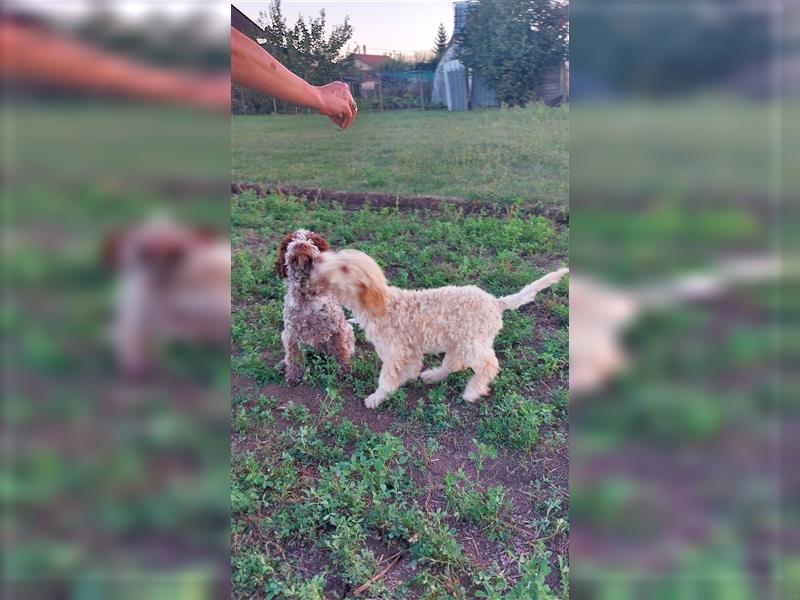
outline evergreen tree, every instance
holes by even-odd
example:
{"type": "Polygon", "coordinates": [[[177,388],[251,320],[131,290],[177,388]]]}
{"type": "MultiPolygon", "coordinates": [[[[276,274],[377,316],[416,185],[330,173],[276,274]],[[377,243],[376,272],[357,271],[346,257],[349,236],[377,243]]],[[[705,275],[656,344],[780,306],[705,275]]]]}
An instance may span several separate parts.
{"type": "Polygon", "coordinates": [[[546,70],[559,64],[567,58],[569,29],[568,20],[568,5],[558,0],[480,0],[468,14],[464,28],[458,38],[458,58],[470,69],[482,77],[485,83],[496,91],[498,99],[510,106],[523,106],[534,97],[534,90],[539,78],[546,70]]]}
{"type": "Polygon", "coordinates": [[[437,61],[442,57],[447,48],[448,42],[447,34],[444,25],[440,22],[435,40],[435,44],[433,50],[435,57],[437,61]]]}

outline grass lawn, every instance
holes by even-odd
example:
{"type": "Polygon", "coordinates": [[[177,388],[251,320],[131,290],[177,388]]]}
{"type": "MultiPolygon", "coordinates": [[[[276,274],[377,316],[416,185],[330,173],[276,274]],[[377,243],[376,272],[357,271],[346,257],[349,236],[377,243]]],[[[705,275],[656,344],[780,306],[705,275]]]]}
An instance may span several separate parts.
{"type": "MultiPolygon", "coordinates": [[[[512,293],[544,273],[566,263],[567,231],[515,204],[501,214],[467,214],[448,206],[435,214],[423,209],[351,207],[248,192],[232,197],[233,295],[232,420],[232,578],[235,597],[299,598],[312,599],[351,597],[388,598],[566,598],[568,592],[567,281],[540,294],[533,304],[504,314],[505,325],[494,345],[502,368],[490,395],[474,406],[459,399],[468,373],[455,374],[434,387],[412,381],[375,411],[364,408],[363,401],[378,381],[379,360],[359,329],[352,373],[341,374],[332,358],[307,352],[304,383],[289,389],[273,366],[281,357],[283,286],[274,271],[277,244],[284,233],[303,226],[322,232],[334,248],[353,247],[371,254],[385,269],[390,283],[411,288],[474,283],[496,295],[512,293]]],[[[312,119],[237,119],[235,126],[280,127],[284,122],[307,123],[309,134],[318,130],[312,119]]],[[[439,124],[450,114],[368,115],[364,120],[386,116],[396,129],[406,119],[427,119],[439,124]]],[[[496,116],[480,113],[466,116],[479,122],[496,116]]],[[[440,359],[428,356],[426,367],[440,359]]]]}
{"type": "Polygon", "coordinates": [[[505,202],[517,199],[545,208],[564,207],[568,204],[568,109],[536,106],[525,109],[476,111],[465,113],[407,111],[363,112],[346,132],[336,131],[328,120],[316,115],[296,115],[234,116],[232,123],[232,179],[237,180],[326,188],[352,192],[372,191],[406,195],[437,195],[492,202],[505,202]]]}

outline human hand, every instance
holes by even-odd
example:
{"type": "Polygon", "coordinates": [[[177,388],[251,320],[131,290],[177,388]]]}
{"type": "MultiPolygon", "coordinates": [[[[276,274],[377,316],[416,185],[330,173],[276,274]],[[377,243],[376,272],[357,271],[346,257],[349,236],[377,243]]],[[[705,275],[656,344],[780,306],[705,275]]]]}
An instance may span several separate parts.
{"type": "Polygon", "coordinates": [[[355,118],[357,111],[357,105],[350,92],[349,87],[346,83],[339,81],[335,81],[322,86],[317,87],[320,99],[318,111],[322,114],[327,116],[338,126],[343,130],[350,126],[355,118]]]}

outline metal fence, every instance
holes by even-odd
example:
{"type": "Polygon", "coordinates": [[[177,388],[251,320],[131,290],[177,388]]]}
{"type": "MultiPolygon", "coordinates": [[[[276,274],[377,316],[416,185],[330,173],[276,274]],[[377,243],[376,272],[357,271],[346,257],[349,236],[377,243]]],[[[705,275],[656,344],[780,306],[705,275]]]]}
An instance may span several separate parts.
{"type": "Polygon", "coordinates": [[[381,110],[404,109],[425,109],[434,108],[431,103],[431,94],[435,73],[431,70],[404,70],[402,71],[381,71],[365,74],[360,78],[349,81],[354,96],[357,100],[360,108],[381,110]]]}

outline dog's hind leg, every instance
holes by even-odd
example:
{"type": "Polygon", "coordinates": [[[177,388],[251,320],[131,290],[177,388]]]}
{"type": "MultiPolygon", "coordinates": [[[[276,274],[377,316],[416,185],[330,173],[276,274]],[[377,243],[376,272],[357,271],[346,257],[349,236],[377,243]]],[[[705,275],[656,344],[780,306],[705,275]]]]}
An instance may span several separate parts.
{"type": "Polygon", "coordinates": [[[437,383],[445,379],[451,373],[462,370],[464,366],[463,360],[453,352],[447,352],[440,366],[423,371],[420,375],[421,379],[427,384],[437,383]]]}
{"type": "Polygon", "coordinates": [[[468,362],[467,366],[473,369],[474,373],[468,382],[462,397],[466,401],[472,403],[489,392],[489,386],[499,372],[499,364],[493,350],[489,347],[488,351],[476,354],[473,359],[468,362]]]}

